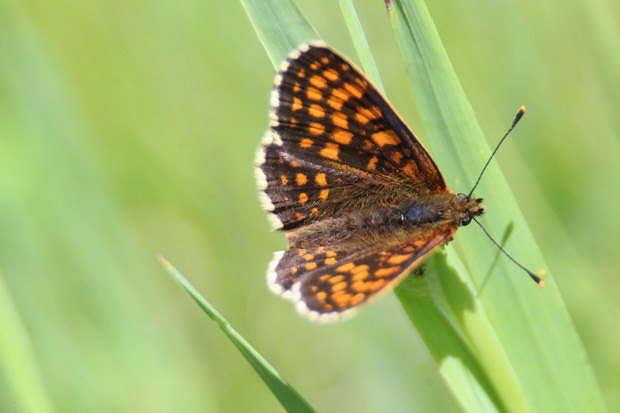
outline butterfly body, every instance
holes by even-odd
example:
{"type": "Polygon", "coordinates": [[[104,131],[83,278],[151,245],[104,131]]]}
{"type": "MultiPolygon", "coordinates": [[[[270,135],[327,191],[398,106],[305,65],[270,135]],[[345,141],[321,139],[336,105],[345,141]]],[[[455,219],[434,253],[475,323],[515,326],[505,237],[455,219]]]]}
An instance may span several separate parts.
{"type": "Polygon", "coordinates": [[[418,197],[393,205],[377,206],[319,220],[300,228],[290,231],[288,235],[289,244],[290,248],[304,248],[312,246],[324,246],[336,249],[342,244],[345,248],[358,247],[368,245],[386,245],[414,240],[419,238],[421,233],[438,228],[449,227],[457,228],[462,225],[467,225],[472,216],[480,215],[483,211],[481,199],[468,200],[463,197],[449,192],[443,194],[418,197]]]}
{"type": "Polygon", "coordinates": [[[482,200],[454,193],[448,189],[441,173],[429,153],[384,97],[352,63],[322,43],[311,43],[300,46],[284,61],[275,80],[271,99],[270,128],[256,154],[256,177],[263,205],[270,214],[273,228],[286,231],[289,250],[276,253],[268,271],[268,284],[273,291],[294,301],[299,311],[316,320],[325,321],[341,318],[394,286],[435,249],[450,240],[458,227],[468,224],[473,217],[483,213],[482,200]]]}

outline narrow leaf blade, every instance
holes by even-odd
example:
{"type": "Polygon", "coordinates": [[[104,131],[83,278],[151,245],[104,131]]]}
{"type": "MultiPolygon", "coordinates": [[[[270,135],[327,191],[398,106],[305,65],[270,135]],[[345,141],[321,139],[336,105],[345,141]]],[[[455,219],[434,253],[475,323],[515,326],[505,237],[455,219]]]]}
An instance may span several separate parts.
{"type": "Polygon", "coordinates": [[[266,361],[230,324],[189,282],[181,272],[162,256],[157,256],[160,262],[173,279],[179,283],[180,285],[209,317],[218,324],[219,327],[241,353],[258,374],[281,404],[287,412],[314,412],[314,410],[296,390],[282,378],[272,365],[266,361]]]}
{"type": "Polygon", "coordinates": [[[317,34],[300,12],[294,3],[289,0],[240,0],[255,30],[273,65],[277,68],[281,61],[286,57],[288,53],[300,44],[318,38],[317,34]]]}
{"type": "MultiPolygon", "coordinates": [[[[484,290],[477,293],[481,306],[498,338],[509,362],[529,409],[533,411],[604,411],[602,397],[583,346],[551,276],[545,279],[548,288],[541,289],[531,282],[520,270],[505,259],[500,259],[484,290]]],[[[425,142],[432,150],[452,187],[465,193],[474,181],[479,170],[471,165],[483,165],[490,150],[446,53],[424,1],[420,0],[394,0],[391,4],[391,20],[408,72],[426,132],[425,142]]],[[[515,229],[507,247],[512,253],[527,264],[546,267],[541,253],[496,162],[486,174],[477,192],[484,195],[488,212],[483,221],[492,234],[499,234],[512,223],[515,229]]],[[[468,281],[477,289],[484,281],[495,254],[494,247],[476,230],[460,230],[450,252],[457,252],[466,265],[468,281]]],[[[511,393],[502,393],[502,382],[499,376],[494,382],[507,403],[511,393]]],[[[484,354],[479,347],[483,342],[479,341],[474,348],[484,364],[484,354]]],[[[487,375],[493,367],[487,363],[487,375]]]]}
{"type": "Polygon", "coordinates": [[[29,336],[0,273],[0,374],[6,376],[6,380],[14,397],[11,403],[15,408],[25,412],[50,412],[54,411],[48,390],[43,383],[29,336]]]}

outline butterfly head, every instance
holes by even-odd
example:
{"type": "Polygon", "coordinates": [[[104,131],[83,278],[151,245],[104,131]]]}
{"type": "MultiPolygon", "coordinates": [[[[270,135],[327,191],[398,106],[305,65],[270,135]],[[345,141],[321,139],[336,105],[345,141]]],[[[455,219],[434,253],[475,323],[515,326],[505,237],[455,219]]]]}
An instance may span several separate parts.
{"type": "Polygon", "coordinates": [[[482,215],[484,211],[484,207],[482,203],[482,198],[476,198],[472,199],[468,197],[468,195],[461,193],[456,195],[458,205],[459,221],[461,226],[467,226],[472,220],[476,216],[482,215]]]}

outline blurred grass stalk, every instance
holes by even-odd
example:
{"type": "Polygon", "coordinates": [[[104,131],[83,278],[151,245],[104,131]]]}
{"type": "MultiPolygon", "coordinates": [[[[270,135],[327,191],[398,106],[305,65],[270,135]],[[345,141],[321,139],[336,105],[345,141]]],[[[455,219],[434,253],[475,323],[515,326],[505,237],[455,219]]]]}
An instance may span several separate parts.
{"type": "MultiPolygon", "coordinates": [[[[604,411],[602,398],[586,354],[552,279],[542,292],[517,268],[501,259],[489,270],[489,264],[494,261],[486,251],[496,254],[488,240],[473,233],[462,235],[462,242],[448,248],[449,254],[440,251],[427,260],[428,280],[423,286],[410,279],[403,282],[396,292],[404,308],[439,364],[440,371],[450,389],[465,411],[604,411]],[[484,292],[479,288],[494,269],[500,274],[484,292]]],[[[445,51],[425,3],[420,0],[390,2],[390,18],[428,135],[424,142],[439,160],[448,182],[473,183],[478,171],[474,166],[483,164],[490,150],[445,51]]],[[[251,21],[275,68],[300,43],[319,38],[291,0],[241,0],[251,21]]],[[[496,230],[508,227],[507,216],[514,220],[518,233],[512,246],[519,251],[518,257],[528,263],[544,264],[539,250],[501,172],[495,164],[479,188],[501,214],[488,215],[487,226],[496,230]]],[[[380,78],[352,0],[340,0],[340,7],[365,71],[380,86],[380,78]]]]}
{"type": "Polygon", "coordinates": [[[39,371],[39,367],[36,362],[37,359],[27,331],[19,315],[11,297],[4,283],[3,277],[0,272],[0,373],[5,376],[4,382],[8,383],[11,388],[11,393],[14,397],[10,404],[20,411],[38,413],[53,412],[52,403],[39,371]]]}
{"type": "Polygon", "coordinates": [[[311,413],[315,411],[297,391],[283,379],[271,364],[258,353],[230,324],[191,284],[181,272],[162,256],[158,256],[158,260],[175,281],[183,288],[198,305],[208,317],[215,321],[224,333],[240,352],[246,360],[253,368],[287,412],[304,413],[311,413]]]}
{"type": "MultiPolygon", "coordinates": [[[[491,264],[493,247],[478,230],[460,231],[456,245],[449,247],[448,264],[457,270],[454,278],[444,271],[431,279],[441,285],[436,294],[439,303],[470,346],[505,406],[521,412],[521,405],[533,411],[605,411],[602,397],[583,346],[552,278],[547,277],[547,288],[540,290],[515,266],[502,257],[495,268],[491,264]],[[482,291],[480,287],[492,272],[499,275],[482,291]],[[508,367],[496,365],[498,361],[508,367]]],[[[471,165],[483,165],[490,153],[490,149],[446,53],[425,3],[421,0],[395,1],[391,5],[390,17],[415,95],[428,137],[440,159],[449,182],[473,183],[479,170],[471,165]]],[[[494,209],[484,217],[486,224],[496,236],[514,220],[515,228],[511,251],[517,251],[520,260],[546,267],[542,255],[496,162],[486,175],[480,186],[480,192],[494,209]]]]}
{"type": "MultiPolygon", "coordinates": [[[[408,279],[396,290],[396,294],[412,322],[423,338],[433,356],[440,364],[440,373],[459,402],[467,411],[488,411],[505,410],[504,400],[516,410],[520,411],[526,408],[519,388],[511,373],[512,369],[501,351],[497,353],[498,343],[483,312],[475,311],[469,316],[468,328],[477,337],[483,338],[483,344],[494,343],[487,349],[486,360],[499,375],[493,379],[500,380],[504,383],[499,390],[502,395],[498,395],[492,383],[485,373],[485,367],[481,365],[473,353],[470,345],[462,338],[462,334],[446,316],[444,309],[439,306],[427,283],[416,284],[413,279],[408,279]]],[[[340,5],[343,16],[364,70],[373,81],[383,90],[380,75],[357,14],[352,0],[340,0],[340,5]]],[[[437,252],[424,263],[429,273],[428,281],[458,282],[457,273],[448,266],[445,252],[437,252]]],[[[464,266],[455,256],[456,265],[464,266]]]]}

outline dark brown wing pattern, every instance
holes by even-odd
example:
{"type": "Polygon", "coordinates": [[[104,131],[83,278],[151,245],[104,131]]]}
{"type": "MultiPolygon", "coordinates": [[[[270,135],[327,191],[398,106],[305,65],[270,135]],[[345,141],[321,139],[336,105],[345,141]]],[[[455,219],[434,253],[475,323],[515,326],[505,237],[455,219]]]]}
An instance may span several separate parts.
{"type": "Polygon", "coordinates": [[[368,193],[375,191],[387,182],[402,181],[414,186],[418,194],[446,191],[445,181],[430,155],[385,99],[357,68],[331,49],[321,43],[303,44],[285,60],[276,78],[271,101],[271,126],[257,155],[257,178],[265,208],[274,214],[273,221],[275,228],[291,229],[320,218],[321,207],[333,211],[347,212],[346,204],[342,205],[347,200],[346,187],[353,186],[368,193]],[[342,193],[335,197],[332,188],[338,188],[342,193]]]}
{"type": "Polygon", "coordinates": [[[268,273],[268,283],[272,291],[294,301],[298,311],[312,319],[323,322],[346,317],[351,314],[353,310],[388,291],[408,274],[411,269],[418,264],[435,249],[452,236],[455,228],[447,227],[440,230],[434,229],[426,232],[414,242],[388,246],[377,246],[358,251],[339,251],[324,247],[284,251],[275,254],[268,273]]]}
{"type": "Polygon", "coordinates": [[[383,208],[419,196],[439,194],[447,191],[445,181],[430,155],[378,90],[354,65],[322,43],[303,44],[284,61],[276,77],[271,99],[270,127],[256,156],[256,176],[263,206],[269,211],[273,228],[289,231],[289,251],[276,253],[268,274],[269,286],[273,291],[294,300],[299,311],[316,320],[325,321],[342,317],[392,287],[433,250],[452,236],[455,227],[432,228],[417,231],[414,239],[406,241],[384,240],[375,245],[371,242],[346,245],[320,245],[312,235],[319,223],[342,223],[353,213],[372,208],[383,208]]]}

